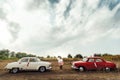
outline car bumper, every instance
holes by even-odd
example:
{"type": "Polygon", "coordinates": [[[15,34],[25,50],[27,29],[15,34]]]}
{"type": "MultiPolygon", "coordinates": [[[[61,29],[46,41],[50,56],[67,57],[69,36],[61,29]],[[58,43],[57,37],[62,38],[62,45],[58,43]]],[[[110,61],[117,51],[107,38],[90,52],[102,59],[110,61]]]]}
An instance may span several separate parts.
{"type": "Polygon", "coordinates": [[[79,69],[75,66],[71,66],[72,69],[79,69]]]}
{"type": "Polygon", "coordinates": [[[9,68],[7,68],[5,67],[3,70],[8,71],[12,70],[9,68]]]}
{"type": "Polygon", "coordinates": [[[53,67],[49,67],[45,69],[50,70],[53,69],[51,68],[53,67]]]}
{"type": "Polygon", "coordinates": [[[4,70],[10,70],[12,68],[4,67],[4,70]]]}

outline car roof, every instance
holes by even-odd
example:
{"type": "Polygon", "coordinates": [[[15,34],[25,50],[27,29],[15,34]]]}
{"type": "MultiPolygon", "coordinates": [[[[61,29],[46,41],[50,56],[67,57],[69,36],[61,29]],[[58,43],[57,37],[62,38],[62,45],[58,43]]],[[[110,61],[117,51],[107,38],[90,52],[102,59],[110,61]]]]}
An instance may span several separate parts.
{"type": "Polygon", "coordinates": [[[87,58],[98,59],[103,59],[100,57],[89,57],[87,58]]]}

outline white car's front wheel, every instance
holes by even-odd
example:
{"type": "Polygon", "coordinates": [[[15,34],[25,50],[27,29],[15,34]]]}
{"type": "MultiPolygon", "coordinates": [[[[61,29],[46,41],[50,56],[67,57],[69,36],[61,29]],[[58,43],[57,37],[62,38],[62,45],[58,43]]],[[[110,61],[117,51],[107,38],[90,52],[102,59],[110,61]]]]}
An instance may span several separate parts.
{"type": "Polygon", "coordinates": [[[10,71],[14,74],[16,73],[20,70],[18,68],[14,68],[10,71]]]}
{"type": "Polygon", "coordinates": [[[42,65],[39,69],[40,72],[45,72],[46,70],[47,69],[43,66],[42,65]]]}

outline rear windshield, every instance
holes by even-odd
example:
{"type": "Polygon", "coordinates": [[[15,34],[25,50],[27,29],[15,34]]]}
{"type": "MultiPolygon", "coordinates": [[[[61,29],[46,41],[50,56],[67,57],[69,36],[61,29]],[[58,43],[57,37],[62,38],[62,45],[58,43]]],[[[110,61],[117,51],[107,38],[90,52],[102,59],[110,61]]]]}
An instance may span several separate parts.
{"type": "Polygon", "coordinates": [[[87,58],[83,58],[83,60],[82,61],[86,62],[87,60],[87,58]]]}

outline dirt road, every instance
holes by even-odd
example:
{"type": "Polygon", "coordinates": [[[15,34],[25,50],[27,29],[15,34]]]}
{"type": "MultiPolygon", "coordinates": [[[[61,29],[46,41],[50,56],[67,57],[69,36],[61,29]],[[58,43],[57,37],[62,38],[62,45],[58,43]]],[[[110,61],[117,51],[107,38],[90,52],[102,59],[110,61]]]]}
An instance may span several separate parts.
{"type": "Polygon", "coordinates": [[[63,71],[57,71],[59,72],[55,71],[51,70],[52,71],[48,71],[44,73],[42,73],[35,71],[26,71],[20,72],[16,74],[11,74],[6,71],[0,71],[0,80],[120,80],[120,72],[110,72],[108,73],[99,71],[95,72],[97,71],[90,71],[79,73],[81,72],[74,71],[70,72],[72,71],[67,71],[61,70],[63,71]]]}
{"type": "MultiPolygon", "coordinates": [[[[44,72],[46,73],[42,73],[35,71],[26,71],[20,72],[16,74],[11,74],[7,72],[9,71],[6,71],[3,69],[7,63],[11,62],[13,61],[3,61],[1,62],[0,63],[0,80],[120,80],[120,70],[119,71],[114,71],[106,73],[107,72],[99,71],[90,71],[82,72],[82,73],[71,69],[71,65],[70,62],[65,62],[65,64],[63,68],[63,70],[59,70],[59,69],[58,65],[56,61],[51,61],[53,65],[53,67],[52,65],[53,69],[49,71],[44,72]]],[[[119,69],[120,69],[120,62],[116,62],[117,65],[118,63],[119,69]]]]}

